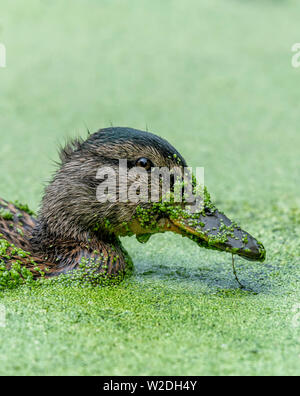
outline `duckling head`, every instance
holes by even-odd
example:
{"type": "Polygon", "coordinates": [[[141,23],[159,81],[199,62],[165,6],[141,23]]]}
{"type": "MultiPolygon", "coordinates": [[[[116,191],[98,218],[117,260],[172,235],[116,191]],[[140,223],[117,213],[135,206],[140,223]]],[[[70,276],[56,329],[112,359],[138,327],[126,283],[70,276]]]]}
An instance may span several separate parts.
{"type": "MultiPolygon", "coordinates": [[[[85,140],[75,140],[62,149],[60,154],[61,164],[52,181],[46,189],[40,212],[39,222],[46,233],[57,239],[70,239],[82,242],[98,239],[104,240],[117,236],[135,235],[140,242],[146,242],[154,233],[172,231],[195,241],[199,246],[237,254],[247,259],[261,261],[265,260],[265,250],[262,244],[228,218],[213,205],[206,189],[202,190],[202,206],[196,211],[184,197],[180,202],[174,201],[174,189],[183,190],[183,185],[179,182],[178,174],[184,175],[187,163],[177,150],[165,140],[151,133],[123,127],[111,127],[99,131],[91,135],[85,140]],[[163,200],[163,178],[160,173],[158,183],[154,183],[153,175],[157,169],[169,170],[169,199],[163,200]]],[[[193,179],[193,190],[197,187],[193,179]]]]}

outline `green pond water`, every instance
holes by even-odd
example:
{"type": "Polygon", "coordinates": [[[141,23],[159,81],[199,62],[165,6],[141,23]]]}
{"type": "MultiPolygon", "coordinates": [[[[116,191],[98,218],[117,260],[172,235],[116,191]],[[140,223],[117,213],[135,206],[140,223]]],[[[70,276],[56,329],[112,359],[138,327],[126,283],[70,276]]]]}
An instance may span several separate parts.
{"type": "Polygon", "coordinates": [[[71,4],[65,0],[13,2],[1,0],[0,40],[7,48],[7,67],[0,70],[0,197],[25,202],[37,212],[44,186],[54,171],[58,145],[68,136],[85,135],[87,127],[92,131],[112,125],[148,129],[170,141],[193,167],[205,166],[205,182],[216,205],[245,229],[264,243],[268,258],[263,264],[236,259],[237,274],[247,289],[241,291],[232,273],[230,254],[201,249],[190,240],[170,233],[152,236],[147,244],[139,244],[135,238],[124,238],[123,243],[135,263],[134,274],[118,286],[99,288],[69,287],[59,283],[0,291],[1,312],[6,311],[6,327],[0,327],[0,374],[99,375],[300,375],[300,264],[299,101],[300,70],[292,67],[292,45],[300,40],[299,26],[300,4],[296,1],[191,0],[187,2],[172,0],[88,1],[79,0],[71,4]]]}

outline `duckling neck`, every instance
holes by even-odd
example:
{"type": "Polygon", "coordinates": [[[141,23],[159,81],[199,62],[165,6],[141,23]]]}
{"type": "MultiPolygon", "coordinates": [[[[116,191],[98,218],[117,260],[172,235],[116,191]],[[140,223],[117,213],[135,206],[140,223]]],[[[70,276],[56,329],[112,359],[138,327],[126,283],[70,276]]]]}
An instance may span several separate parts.
{"type": "Polygon", "coordinates": [[[93,265],[97,264],[97,272],[104,272],[108,275],[114,276],[124,274],[130,268],[132,264],[127,252],[122,246],[119,238],[112,234],[99,234],[91,233],[78,229],[75,236],[66,235],[51,230],[47,223],[43,218],[39,218],[36,226],[33,231],[31,242],[34,253],[44,259],[49,264],[49,275],[56,275],[78,269],[82,261],[93,265]]]}

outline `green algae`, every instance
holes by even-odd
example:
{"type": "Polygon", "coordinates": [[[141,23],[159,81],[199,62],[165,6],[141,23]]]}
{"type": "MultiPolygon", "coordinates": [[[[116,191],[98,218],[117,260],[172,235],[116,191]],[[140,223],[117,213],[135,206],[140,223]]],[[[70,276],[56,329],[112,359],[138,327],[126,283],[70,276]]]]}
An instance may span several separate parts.
{"type": "MultiPolygon", "coordinates": [[[[151,230],[153,233],[162,231],[158,224],[158,220],[162,217],[167,217],[172,220],[187,220],[189,225],[196,228],[199,234],[208,235],[210,230],[202,231],[201,226],[202,228],[206,225],[198,219],[207,215],[205,213],[207,209],[214,211],[217,209],[211,200],[211,197],[206,187],[201,192],[201,197],[204,203],[202,209],[195,213],[190,213],[185,207],[186,203],[184,199],[182,204],[174,203],[174,194],[170,194],[170,200],[166,201],[160,200],[160,202],[145,206],[139,205],[137,206],[134,218],[138,220],[140,224],[143,228],[151,230]]],[[[219,241],[221,243],[226,242],[226,234],[228,237],[228,232],[232,233],[234,227],[227,227],[223,225],[219,233],[211,236],[211,243],[202,242],[203,247],[210,247],[210,245],[219,241]]],[[[144,243],[149,240],[149,233],[138,236],[138,240],[140,240],[144,243]]],[[[195,241],[200,242],[199,238],[186,232],[182,231],[183,235],[186,236],[195,241]]]]}
{"type": "Polygon", "coordinates": [[[21,249],[17,247],[13,244],[4,239],[2,234],[0,234],[0,290],[8,289],[12,289],[26,284],[32,286],[37,282],[38,283],[44,278],[45,272],[41,270],[37,264],[30,257],[30,253],[21,249]],[[28,267],[17,258],[22,258],[30,264],[33,270],[40,274],[41,278],[34,280],[32,272],[28,268],[28,267]],[[7,261],[10,261],[8,266],[7,261]]]}
{"type": "Polygon", "coordinates": [[[10,221],[14,219],[14,215],[8,210],[1,208],[0,209],[0,218],[3,218],[5,220],[10,221]]]}
{"type": "MultiPolygon", "coordinates": [[[[137,206],[136,211],[134,218],[138,219],[142,227],[149,228],[153,230],[159,230],[157,223],[157,218],[160,216],[167,216],[171,219],[187,218],[194,219],[198,219],[200,216],[205,214],[205,209],[203,209],[197,213],[192,215],[188,211],[183,208],[186,203],[183,196],[183,202],[184,203],[180,204],[174,201],[174,193],[170,193],[169,200],[160,199],[160,202],[154,203],[150,203],[146,206],[140,205],[137,206]]],[[[204,202],[204,206],[214,208],[214,205],[211,203],[210,196],[205,188],[204,202]]]]}
{"type": "Polygon", "coordinates": [[[75,270],[68,271],[64,274],[59,275],[45,280],[52,285],[60,285],[66,287],[72,287],[89,288],[110,286],[117,285],[124,279],[125,273],[121,271],[116,275],[111,275],[107,273],[108,266],[103,262],[102,258],[96,259],[88,259],[82,258],[81,262],[75,270]],[[99,267],[101,267],[101,272],[99,272],[99,267]]]}
{"type": "Polygon", "coordinates": [[[170,229],[190,239],[196,243],[201,247],[213,250],[223,251],[251,259],[251,260],[264,261],[266,257],[266,252],[262,243],[258,242],[253,238],[250,242],[255,244],[255,249],[251,250],[246,248],[250,237],[237,223],[229,220],[224,213],[218,210],[212,201],[206,187],[199,189],[202,195],[198,195],[203,199],[203,207],[199,206],[198,211],[193,212],[185,200],[180,204],[174,200],[174,194],[170,194],[170,200],[165,201],[161,200],[159,203],[145,204],[137,206],[134,218],[139,222],[142,229],[137,234],[137,240],[145,244],[149,239],[151,234],[168,231],[170,229]],[[213,216],[211,226],[209,226],[211,221],[207,216],[213,216]],[[213,227],[214,222],[219,225],[213,227]],[[224,224],[228,221],[229,225],[224,224]]]}
{"type": "MultiPolygon", "coordinates": [[[[122,246],[121,249],[126,264],[124,269],[115,274],[110,274],[108,271],[108,264],[109,256],[113,253],[114,249],[112,246],[110,252],[108,249],[108,256],[106,256],[101,252],[96,252],[99,254],[99,258],[91,258],[93,259],[82,258],[77,268],[45,280],[49,285],[59,285],[65,287],[93,288],[98,287],[109,287],[119,285],[124,279],[132,274],[133,264],[131,258],[122,246]]],[[[120,258],[117,254],[112,260],[116,262],[120,258]]]]}
{"type": "Polygon", "coordinates": [[[245,236],[242,241],[243,241],[244,244],[247,244],[248,242],[248,236],[245,236]]]}
{"type": "MultiPolygon", "coordinates": [[[[133,263],[128,253],[118,241],[118,245],[123,255],[126,266],[124,271],[120,271],[116,274],[109,274],[107,264],[109,257],[113,256],[113,263],[120,259],[119,255],[115,255],[116,249],[112,244],[107,251],[107,256],[102,252],[95,251],[94,253],[99,255],[99,258],[93,259],[87,259],[83,258],[76,269],[49,279],[50,283],[56,283],[68,286],[90,287],[116,285],[120,283],[124,278],[132,273],[133,267],[133,263]]],[[[31,257],[30,252],[25,251],[6,240],[2,234],[0,234],[0,290],[8,289],[12,289],[22,285],[36,285],[45,280],[48,271],[47,267],[43,272],[31,257]],[[26,265],[26,261],[33,270],[39,274],[40,278],[34,279],[32,273],[26,265]],[[25,264],[21,262],[18,258],[24,259],[25,264]]],[[[16,230],[23,235],[21,228],[16,230]]],[[[108,221],[105,222],[108,228],[110,225],[108,221]]]]}
{"type": "Polygon", "coordinates": [[[4,236],[0,233],[0,290],[6,289],[10,289],[26,284],[30,284],[30,285],[34,282],[32,272],[19,260],[15,257],[26,259],[33,265],[35,264],[33,260],[30,259],[30,253],[23,250],[10,243],[6,240],[2,238],[4,236]],[[7,259],[11,262],[9,268],[6,263],[7,259]]]}
{"type": "Polygon", "coordinates": [[[12,202],[12,203],[15,207],[21,211],[22,211],[30,215],[31,216],[35,215],[35,211],[34,213],[29,207],[28,204],[24,204],[18,201],[14,201],[16,202],[12,202]]]}
{"type": "Polygon", "coordinates": [[[34,280],[31,271],[26,268],[20,261],[17,260],[11,264],[11,268],[8,270],[4,261],[0,261],[0,290],[13,289],[22,285],[33,285],[35,281],[34,280]]]}
{"type": "Polygon", "coordinates": [[[23,250],[17,247],[13,244],[9,243],[6,239],[2,239],[4,235],[0,234],[0,259],[4,258],[9,259],[14,258],[12,257],[17,256],[22,258],[26,258],[30,257],[30,253],[23,250]]]}
{"type": "Polygon", "coordinates": [[[146,120],[183,153],[189,163],[205,165],[207,182],[226,212],[240,220],[264,241],[269,251],[267,265],[263,267],[256,263],[237,262],[238,269],[243,265],[242,283],[252,284],[256,295],[238,289],[231,275],[229,257],[199,248],[186,238],[182,239],[171,233],[155,236],[144,246],[127,237],[123,242],[133,255],[137,274],[117,287],[88,289],[54,286],[35,289],[20,287],[1,293],[1,302],[7,309],[6,328],[1,328],[1,375],[108,375],[189,375],[230,376],[299,375],[299,328],[292,327],[293,307],[300,302],[299,229],[299,112],[296,105],[299,101],[299,70],[289,66],[291,38],[299,31],[300,2],[271,0],[258,1],[192,0],[185,8],[182,1],[144,2],[132,0],[132,8],[119,1],[91,2],[88,8],[84,2],[73,2],[71,15],[65,15],[65,2],[16,2],[2,0],[1,33],[9,32],[11,44],[18,43],[19,61],[6,70],[0,68],[2,101],[1,124],[1,196],[15,197],[32,202],[35,209],[40,201],[41,187],[39,180],[48,178],[52,170],[49,160],[56,154],[56,140],[61,139],[62,131],[82,125],[82,114],[95,129],[111,119],[114,124],[131,123],[142,128],[146,120]],[[50,48],[61,54],[62,62],[54,62],[50,48]],[[26,91],[27,103],[21,106],[20,90],[26,91]],[[73,51],[74,38],[79,38],[80,51],[73,51]],[[58,75],[63,96],[54,89],[58,75]],[[283,206],[285,213],[272,206],[272,201],[283,206]],[[33,42],[40,51],[27,51],[33,42]],[[27,63],[26,79],[20,77],[27,63]],[[262,37],[267,37],[267,46],[262,47],[262,37]],[[86,77],[95,75],[95,66],[100,79],[86,77]],[[43,84],[38,84],[38,75],[43,75],[43,84]],[[127,79],[135,69],[135,80],[127,79]],[[93,51],[98,45],[103,51],[93,51]],[[154,52],[165,56],[150,56],[154,52]],[[148,269],[152,274],[142,275],[148,269]]]}

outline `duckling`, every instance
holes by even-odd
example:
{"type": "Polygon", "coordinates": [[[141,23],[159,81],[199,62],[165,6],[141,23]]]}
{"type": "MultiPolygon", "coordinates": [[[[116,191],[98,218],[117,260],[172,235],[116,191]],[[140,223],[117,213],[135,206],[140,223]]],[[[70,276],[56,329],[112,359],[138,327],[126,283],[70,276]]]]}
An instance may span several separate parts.
{"type": "MultiPolygon", "coordinates": [[[[104,167],[111,167],[119,177],[119,160],[126,160],[128,168],[139,167],[150,175],[154,167],[173,169],[178,166],[182,168],[187,167],[186,161],[176,149],[165,140],[152,133],[124,127],[110,127],[89,135],[86,140],[76,139],[68,143],[61,149],[59,167],[52,180],[45,190],[38,217],[34,217],[28,208],[18,204],[12,204],[0,198],[0,239],[7,243],[7,254],[0,258],[9,269],[17,259],[37,277],[45,270],[48,277],[77,270],[83,260],[97,262],[97,271],[111,277],[122,277],[132,265],[131,259],[121,243],[120,236],[135,235],[140,242],[146,242],[153,233],[171,231],[194,240],[199,246],[237,254],[249,260],[263,261],[265,257],[265,250],[262,244],[227,218],[224,214],[212,205],[209,198],[205,202],[204,210],[197,214],[186,215],[185,204],[181,203],[179,212],[174,216],[174,204],[171,210],[165,205],[161,206],[157,203],[122,200],[100,202],[97,196],[97,189],[99,185],[98,170],[104,167]],[[21,255],[20,251],[30,252],[21,255]]],[[[117,197],[122,194],[122,186],[116,185],[117,197]]]]}

